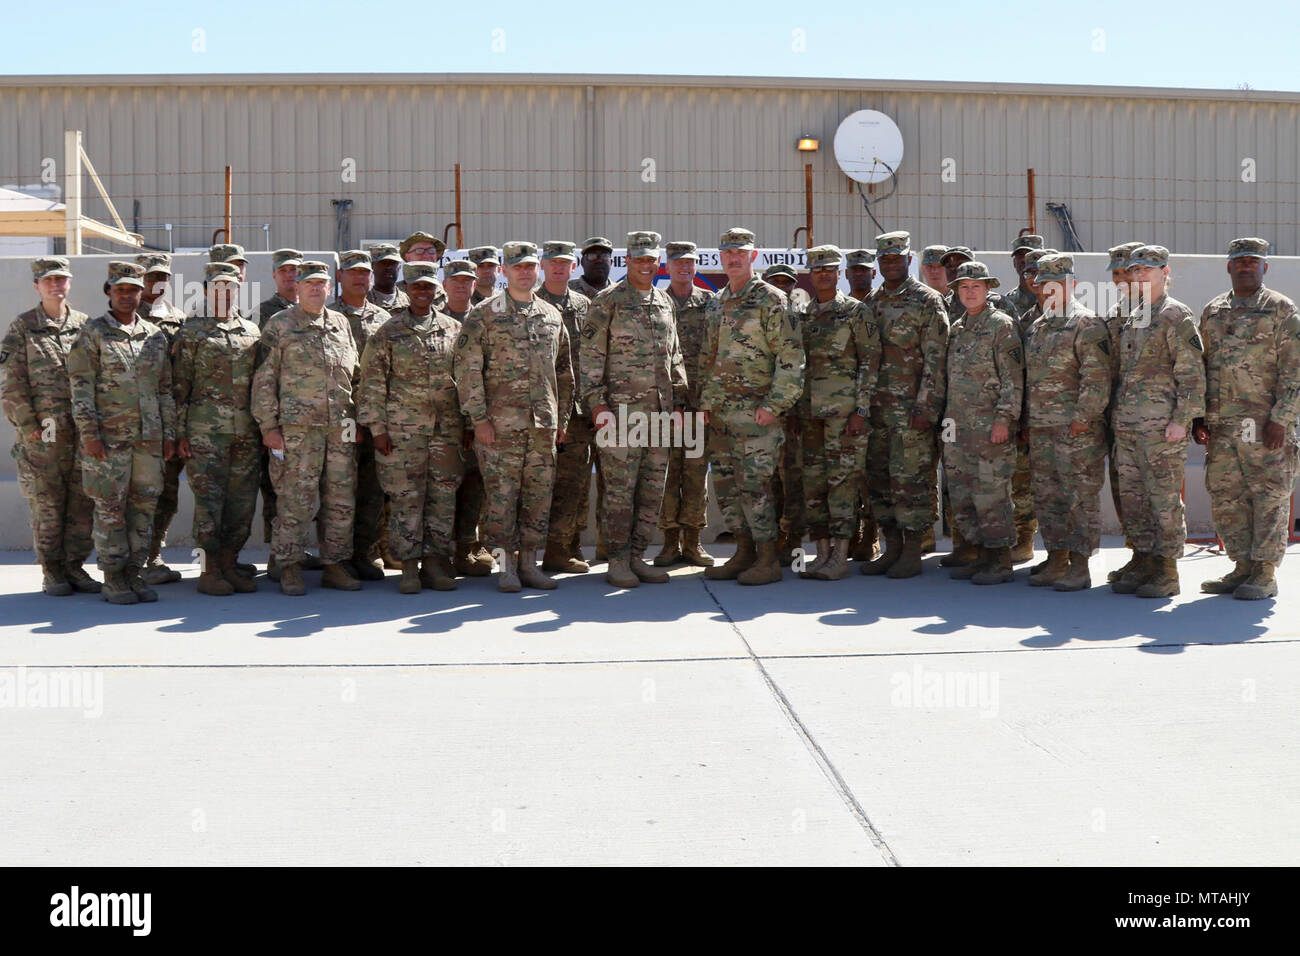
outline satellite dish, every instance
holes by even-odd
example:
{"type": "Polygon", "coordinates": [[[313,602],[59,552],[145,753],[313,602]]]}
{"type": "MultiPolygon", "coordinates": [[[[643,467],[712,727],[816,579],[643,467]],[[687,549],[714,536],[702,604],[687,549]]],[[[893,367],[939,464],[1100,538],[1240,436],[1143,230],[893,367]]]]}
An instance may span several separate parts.
{"type": "Polygon", "coordinates": [[[900,166],[904,153],[902,135],[896,124],[883,113],[873,110],[858,110],[843,120],[836,131],[833,144],[834,155],[838,165],[847,176],[860,183],[873,184],[888,180],[900,166]]]}

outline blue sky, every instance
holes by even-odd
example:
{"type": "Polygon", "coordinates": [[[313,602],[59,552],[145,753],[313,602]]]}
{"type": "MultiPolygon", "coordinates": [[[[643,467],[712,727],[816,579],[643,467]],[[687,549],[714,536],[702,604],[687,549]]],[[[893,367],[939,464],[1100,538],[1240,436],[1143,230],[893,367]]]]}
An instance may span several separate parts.
{"type": "Polygon", "coordinates": [[[1300,90],[1300,70],[1294,66],[1300,33],[1294,8],[1281,3],[1228,4],[1198,1],[1164,4],[1102,2],[916,3],[810,3],[805,0],[673,4],[361,3],[318,2],[307,5],[228,0],[222,4],[72,2],[53,10],[46,4],[17,4],[5,11],[4,74],[469,72],[708,74],[1064,83],[1233,89],[1244,82],[1259,90],[1300,90]],[[24,35],[48,38],[49,43],[15,41],[24,35]]]}

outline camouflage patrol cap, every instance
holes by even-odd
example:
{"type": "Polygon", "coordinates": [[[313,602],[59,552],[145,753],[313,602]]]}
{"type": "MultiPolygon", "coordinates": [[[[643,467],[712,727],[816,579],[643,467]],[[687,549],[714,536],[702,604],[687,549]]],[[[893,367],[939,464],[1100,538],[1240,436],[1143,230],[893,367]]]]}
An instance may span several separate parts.
{"type": "Polygon", "coordinates": [[[1028,272],[1037,271],[1039,262],[1046,256],[1059,254],[1057,250],[1048,248],[1032,250],[1027,253],[1025,261],[1024,271],[1028,272]]]}
{"type": "Polygon", "coordinates": [[[35,259],[30,263],[34,282],[46,277],[61,276],[72,277],[69,262],[67,258],[50,256],[35,259]]]}
{"type": "Polygon", "coordinates": [[[457,276],[467,276],[472,278],[476,278],[476,270],[474,265],[469,259],[456,259],[443,264],[444,281],[449,280],[457,276]]]}
{"type": "Polygon", "coordinates": [[[299,266],[303,260],[303,255],[300,251],[289,248],[286,248],[273,251],[271,255],[272,272],[286,266],[299,266]]]}
{"type": "Polygon", "coordinates": [[[752,250],[756,248],[756,238],[754,233],[746,228],[734,227],[723,232],[720,237],[718,249],[723,250],[729,249],[740,250],[752,250]]]}
{"type": "Polygon", "coordinates": [[[408,286],[418,282],[422,282],[434,284],[438,283],[437,274],[438,268],[435,263],[427,262],[405,262],[402,268],[403,278],[408,286]]]}
{"type": "Polygon", "coordinates": [[[502,261],[501,255],[494,246],[481,246],[469,250],[467,255],[470,260],[477,265],[488,263],[500,265],[502,261]]]}
{"type": "Polygon", "coordinates": [[[562,259],[568,259],[576,262],[578,258],[576,243],[556,240],[550,240],[543,243],[541,255],[541,259],[545,260],[562,259]]]}
{"type": "Polygon", "coordinates": [[[949,251],[949,247],[942,245],[931,245],[926,247],[922,250],[921,261],[921,265],[936,265],[941,263],[944,255],[949,251]]]}
{"type": "Polygon", "coordinates": [[[144,269],[146,275],[154,273],[172,275],[170,254],[155,252],[138,254],[133,261],[144,269]]]}
{"type": "Polygon", "coordinates": [[[1249,257],[1267,258],[1270,251],[1270,243],[1265,239],[1254,237],[1245,237],[1232,240],[1229,245],[1228,254],[1229,259],[1249,257]]]}
{"type": "Polygon", "coordinates": [[[1163,246],[1155,245],[1145,245],[1137,248],[1130,254],[1127,265],[1130,269],[1139,266],[1163,267],[1168,266],[1169,250],[1163,246]]]}
{"type": "Polygon", "coordinates": [[[512,241],[504,244],[502,250],[502,257],[505,265],[516,265],[528,263],[535,263],[539,261],[538,249],[535,243],[524,241],[512,241]]]}
{"type": "Polygon", "coordinates": [[[1035,250],[1044,248],[1044,238],[1040,235],[1030,234],[1016,237],[1012,244],[1010,251],[1012,255],[1021,250],[1035,250]]]}
{"type": "Polygon", "coordinates": [[[760,277],[766,281],[778,276],[783,276],[797,281],[798,275],[797,271],[790,265],[782,263],[770,265],[763,271],[760,277]]]}
{"type": "Polygon", "coordinates": [[[837,246],[827,244],[815,247],[807,251],[807,262],[810,270],[833,268],[837,270],[844,263],[844,254],[837,246]]]}
{"type": "Polygon", "coordinates": [[[204,269],[205,282],[227,282],[241,285],[240,272],[235,264],[228,262],[208,262],[204,269]]]}
{"type": "Polygon", "coordinates": [[[582,244],[581,251],[584,254],[593,249],[604,249],[612,254],[613,250],[613,246],[610,240],[606,238],[598,236],[587,238],[582,244]]]}
{"type": "Polygon", "coordinates": [[[440,258],[446,248],[445,243],[438,238],[424,231],[417,231],[405,238],[399,245],[399,252],[403,260],[411,248],[418,243],[428,243],[434,246],[436,255],[440,258]]]}
{"type": "Polygon", "coordinates": [[[696,243],[685,241],[670,242],[666,245],[667,259],[671,261],[679,259],[687,258],[699,260],[696,243]]]}
{"type": "Polygon", "coordinates": [[[1127,268],[1129,255],[1135,250],[1146,244],[1139,241],[1130,241],[1108,249],[1109,261],[1107,268],[1109,272],[1127,268]]]}
{"type": "Polygon", "coordinates": [[[659,258],[661,251],[662,236],[656,232],[650,231],[635,231],[627,233],[626,242],[626,254],[628,258],[639,258],[650,257],[659,258]]]}
{"type": "Polygon", "coordinates": [[[1037,269],[1036,283],[1041,284],[1051,281],[1062,281],[1074,277],[1074,260],[1070,254],[1057,254],[1044,256],[1038,260],[1037,269]]]}
{"type": "Polygon", "coordinates": [[[297,281],[302,282],[311,279],[323,279],[328,280],[330,276],[330,270],[327,263],[319,261],[309,260],[303,262],[298,266],[297,281]]]}
{"type": "Polygon", "coordinates": [[[383,261],[403,261],[402,256],[396,244],[385,242],[373,243],[368,249],[372,263],[383,261]]]}
{"type": "Polygon", "coordinates": [[[243,247],[237,244],[226,243],[213,245],[208,249],[209,261],[218,262],[248,262],[243,247]]]}
{"type": "Polygon", "coordinates": [[[107,285],[112,286],[128,284],[144,288],[143,278],[145,274],[143,267],[134,262],[118,261],[108,262],[107,285]]]}
{"type": "Polygon", "coordinates": [[[950,258],[956,255],[964,256],[967,262],[974,261],[973,251],[968,247],[957,245],[949,248],[942,256],[940,261],[944,263],[950,258]]]}
{"type": "Polygon", "coordinates": [[[339,254],[339,270],[346,270],[358,268],[373,272],[371,256],[368,252],[358,249],[353,249],[339,254]]]}
{"type": "Polygon", "coordinates": [[[958,266],[955,278],[952,283],[954,287],[964,280],[976,280],[985,282],[990,289],[999,288],[1000,280],[991,274],[987,265],[978,261],[971,260],[963,263],[958,266]]]}
{"type": "Polygon", "coordinates": [[[874,267],[876,256],[874,251],[866,249],[857,249],[846,252],[845,263],[847,267],[859,266],[874,267]]]}
{"type": "Polygon", "coordinates": [[[876,236],[876,256],[893,255],[910,255],[910,234],[905,231],[893,231],[876,236]]]}

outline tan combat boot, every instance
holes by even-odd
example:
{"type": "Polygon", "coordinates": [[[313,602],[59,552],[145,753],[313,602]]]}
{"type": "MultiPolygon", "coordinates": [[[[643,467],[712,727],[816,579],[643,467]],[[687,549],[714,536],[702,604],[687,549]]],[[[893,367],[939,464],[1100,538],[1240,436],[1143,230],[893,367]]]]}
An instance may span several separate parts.
{"type": "Polygon", "coordinates": [[[949,573],[950,578],[956,580],[969,580],[988,566],[991,559],[990,550],[981,546],[975,546],[975,559],[969,563],[952,568],[949,573]]]}
{"type": "Polygon", "coordinates": [[[129,605],[139,603],[139,598],[126,579],[125,572],[121,570],[112,571],[106,570],[104,574],[104,580],[101,591],[101,599],[117,605],[129,605]]]}
{"type": "Polygon", "coordinates": [[[160,555],[162,540],[161,536],[155,536],[151,542],[148,558],[142,576],[145,583],[151,585],[159,585],[180,581],[182,577],[180,573],[173,570],[164,563],[160,555]]]}
{"type": "MultiPolygon", "coordinates": [[[[922,563],[923,543],[926,535],[926,531],[908,531],[904,530],[902,546],[898,559],[886,572],[887,577],[894,579],[908,578],[919,575],[922,570],[922,563]]],[[[928,532],[933,536],[933,529],[928,532]]]]}
{"type": "Polygon", "coordinates": [[[733,580],[754,564],[757,558],[754,541],[748,530],[736,533],[737,548],[735,554],[721,565],[706,568],[704,574],[707,579],[714,580],[733,580]]]}
{"type": "Polygon", "coordinates": [[[301,596],[306,594],[306,587],[302,577],[301,565],[295,563],[278,565],[278,581],[281,593],[287,596],[301,596]]]}
{"type": "Polygon", "coordinates": [[[258,590],[258,586],[251,576],[241,571],[237,559],[237,551],[232,548],[222,550],[219,554],[219,570],[224,579],[230,584],[235,593],[253,593],[258,590]]]}
{"type": "Polygon", "coordinates": [[[134,592],[141,603],[151,603],[158,601],[158,595],[143,578],[142,568],[134,565],[127,565],[125,575],[128,585],[134,592]]]}
{"type": "Polygon", "coordinates": [[[1017,540],[1010,552],[1012,563],[1022,563],[1032,559],[1034,554],[1034,536],[1037,530],[1037,522],[1033,521],[1017,529],[1017,540]]]}
{"type": "Polygon", "coordinates": [[[949,554],[942,557],[939,562],[940,566],[948,568],[968,566],[978,559],[979,553],[978,545],[967,542],[954,522],[952,529],[952,535],[953,549],[949,554]]]}
{"type": "Polygon", "coordinates": [[[1155,574],[1155,557],[1149,553],[1135,551],[1133,559],[1125,566],[1127,570],[1111,583],[1112,592],[1120,594],[1132,594],[1137,592],[1138,588],[1155,574]]]}
{"type": "Polygon", "coordinates": [[[490,555],[486,564],[481,561],[478,553],[480,549],[476,542],[456,543],[454,563],[456,572],[465,576],[487,576],[492,570],[492,561],[490,555]]]}
{"type": "Polygon", "coordinates": [[[681,537],[681,528],[670,528],[664,530],[664,542],[661,551],[653,560],[655,567],[670,567],[682,560],[681,537]]]}
{"type": "Polygon", "coordinates": [[[616,558],[609,561],[605,577],[606,582],[618,588],[628,589],[638,587],[641,579],[630,569],[629,560],[624,558],[616,558]]]}
{"type": "Polygon", "coordinates": [[[829,537],[818,537],[816,541],[816,549],[817,555],[816,559],[805,567],[802,571],[798,572],[800,577],[808,579],[817,577],[816,572],[820,571],[831,558],[831,549],[829,537]]]}
{"type": "Polygon", "coordinates": [[[1081,553],[1069,552],[1069,570],[1052,583],[1054,590],[1066,592],[1090,589],[1091,581],[1089,569],[1089,556],[1081,553]]]}
{"type": "Polygon", "coordinates": [[[630,571],[641,581],[649,583],[667,583],[670,579],[669,574],[665,571],[647,564],[639,554],[632,554],[628,562],[630,571]]]}
{"type": "Polygon", "coordinates": [[[1234,570],[1220,578],[1208,580],[1202,583],[1200,589],[1203,593],[1216,594],[1234,594],[1238,586],[1247,581],[1251,576],[1253,569],[1252,561],[1242,559],[1235,562],[1234,570]]]}
{"type": "Polygon", "coordinates": [[[75,591],[82,593],[101,593],[102,584],[94,579],[83,569],[81,561],[65,561],[64,567],[66,579],[75,591]]]}
{"type": "Polygon", "coordinates": [[[834,539],[829,542],[828,559],[814,575],[814,579],[831,581],[843,579],[849,575],[851,570],[849,564],[849,539],[834,539]]]}
{"type": "Polygon", "coordinates": [[[790,567],[793,563],[793,549],[801,545],[801,541],[794,539],[792,535],[788,534],[779,534],[775,542],[778,558],[779,565],[782,567],[790,567]]]}
{"type": "Polygon", "coordinates": [[[215,596],[228,596],[234,593],[234,587],[225,577],[222,572],[222,553],[216,550],[209,552],[201,552],[205,555],[203,567],[197,582],[197,589],[199,593],[215,596]]]}
{"type": "MultiPolygon", "coordinates": [[[[1107,573],[1107,584],[1113,584],[1127,574],[1134,574],[1139,571],[1142,563],[1139,554],[1135,549],[1131,549],[1132,553],[1128,562],[1120,567],[1107,573]]],[[[1130,592],[1120,592],[1123,593],[1132,593],[1130,592]]]]}
{"type": "Polygon", "coordinates": [[[682,557],[685,562],[694,566],[708,568],[714,565],[714,558],[704,550],[700,542],[700,528],[683,528],[682,533],[682,543],[681,547],[682,557]]]}
{"type": "Polygon", "coordinates": [[[408,559],[403,561],[402,571],[399,583],[399,594],[419,594],[424,586],[421,580],[420,560],[416,559],[408,559]]]}
{"type": "Polygon", "coordinates": [[[1010,582],[1014,580],[1014,573],[1010,547],[987,548],[988,562],[970,578],[971,582],[976,585],[992,585],[1010,582]]]}
{"type": "Polygon", "coordinates": [[[783,574],[777,548],[777,541],[773,541],[756,543],[757,559],[750,567],[738,574],[737,579],[740,584],[752,586],[781,582],[783,574]]]}
{"type": "Polygon", "coordinates": [[[322,587],[348,591],[361,590],[361,581],[351,575],[341,563],[328,563],[323,565],[321,583],[322,587]]]}
{"type": "Polygon", "coordinates": [[[536,564],[536,554],[534,550],[520,550],[519,555],[517,569],[518,578],[522,585],[536,589],[549,590],[557,588],[557,582],[543,572],[536,564]]]}
{"type": "Polygon", "coordinates": [[[73,586],[69,581],[65,570],[61,562],[50,562],[43,564],[43,582],[42,589],[45,594],[52,596],[71,596],[74,592],[73,586]]]}
{"type": "Polygon", "coordinates": [[[899,559],[903,546],[903,532],[895,526],[884,527],[885,548],[881,556],[861,566],[861,573],[868,575],[875,575],[886,574],[899,559]]]}
{"type": "Polygon", "coordinates": [[[556,539],[548,539],[542,558],[542,570],[546,572],[563,572],[568,571],[573,560],[567,546],[556,539]]]}
{"type": "Polygon", "coordinates": [[[517,556],[515,552],[505,552],[498,573],[498,588],[500,592],[512,593],[521,591],[522,587],[517,570],[517,556]]]}
{"type": "Polygon", "coordinates": [[[1180,594],[1180,585],[1176,558],[1153,555],[1150,559],[1153,574],[1136,589],[1137,596],[1144,598],[1164,598],[1180,594]]]}
{"type": "Polygon", "coordinates": [[[1071,569],[1071,560],[1070,551],[1063,549],[1057,549],[1049,552],[1046,564],[1041,571],[1031,573],[1029,580],[1030,586],[1041,587],[1052,586],[1071,569]]]}
{"type": "Polygon", "coordinates": [[[1260,600],[1277,596],[1278,588],[1275,576],[1275,567],[1271,562],[1265,561],[1253,562],[1251,576],[1236,588],[1233,593],[1234,598],[1242,600],[1260,600]]]}
{"type": "MultiPolygon", "coordinates": [[[[425,554],[423,560],[419,574],[419,580],[422,587],[440,591],[448,591],[458,589],[454,571],[451,562],[445,554],[441,555],[425,554]]],[[[405,564],[402,572],[405,574],[405,564]]]]}
{"type": "Polygon", "coordinates": [[[936,550],[936,539],[933,525],[929,525],[924,532],[919,532],[919,546],[921,555],[932,553],[936,550]]]}

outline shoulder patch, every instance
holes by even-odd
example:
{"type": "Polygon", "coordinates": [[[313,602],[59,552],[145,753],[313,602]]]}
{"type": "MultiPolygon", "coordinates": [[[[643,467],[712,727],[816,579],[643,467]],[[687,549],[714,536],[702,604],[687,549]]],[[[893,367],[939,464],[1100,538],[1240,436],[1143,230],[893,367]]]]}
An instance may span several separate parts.
{"type": "Polygon", "coordinates": [[[1109,357],[1110,353],[1110,345],[1108,336],[1105,336],[1098,338],[1096,343],[1099,350],[1109,357]]]}
{"type": "Polygon", "coordinates": [[[591,322],[587,322],[582,329],[582,336],[587,339],[591,339],[596,335],[597,331],[595,324],[591,322]]]}
{"type": "Polygon", "coordinates": [[[468,335],[462,332],[459,336],[457,342],[457,348],[463,348],[467,344],[468,340],[468,335]]]}
{"type": "Polygon", "coordinates": [[[1021,345],[1015,345],[1010,349],[1008,353],[1017,364],[1023,364],[1023,351],[1021,345]]]}
{"type": "Polygon", "coordinates": [[[1188,340],[1189,344],[1198,351],[1203,351],[1203,344],[1198,332],[1193,332],[1188,340]]]}
{"type": "Polygon", "coordinates": [[[7,360],[10,354],[9,350],[0,350],[0,365],[4,364],[7,360]]]}

